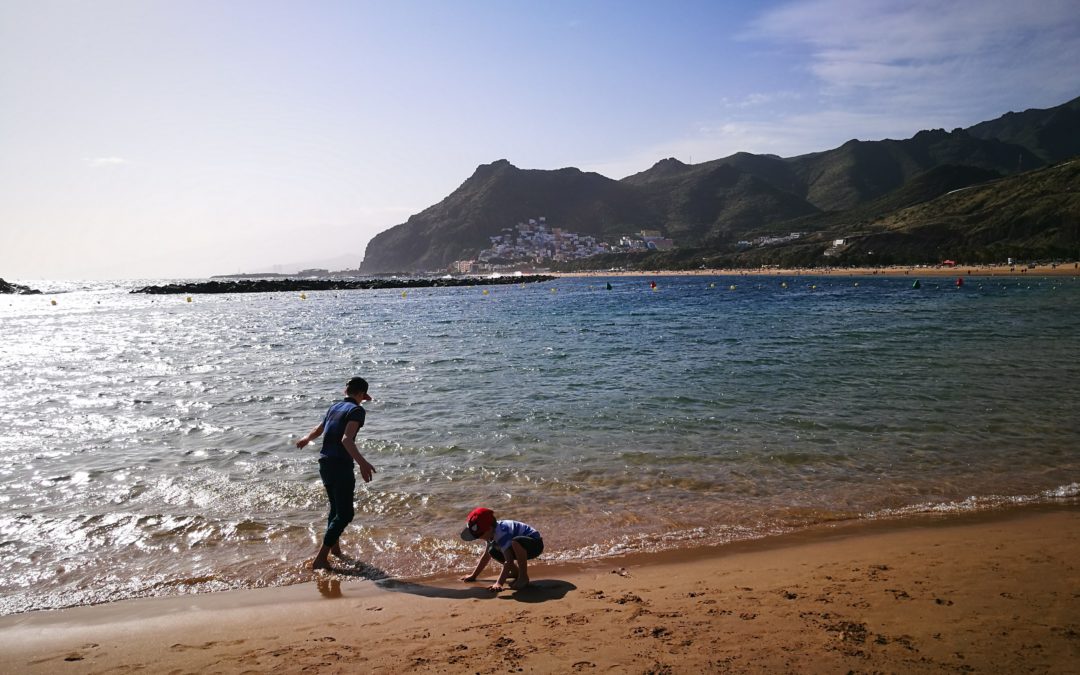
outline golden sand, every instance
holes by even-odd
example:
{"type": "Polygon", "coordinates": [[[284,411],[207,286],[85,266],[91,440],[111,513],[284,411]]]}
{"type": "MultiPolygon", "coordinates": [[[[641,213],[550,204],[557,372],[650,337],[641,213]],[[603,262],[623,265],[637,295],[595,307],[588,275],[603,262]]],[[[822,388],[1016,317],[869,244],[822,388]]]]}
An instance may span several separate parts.
{"type": "Polygon", "coordinates": [[[901,522],[840,527],[705,550],[676,552],[571,566],[532,565],[533,587],[494,594],[479,584],[466,584],[451,577],[379,583],[327,575],[292,587],[129,602],[0,618],[0,673],[168,672],[385,673],[417,672],[497,673],[906,672],[1078,673],[1080,661],[1080,508],[1065,507],[1033,507],[978,516],[915,519],[901,522]]]}

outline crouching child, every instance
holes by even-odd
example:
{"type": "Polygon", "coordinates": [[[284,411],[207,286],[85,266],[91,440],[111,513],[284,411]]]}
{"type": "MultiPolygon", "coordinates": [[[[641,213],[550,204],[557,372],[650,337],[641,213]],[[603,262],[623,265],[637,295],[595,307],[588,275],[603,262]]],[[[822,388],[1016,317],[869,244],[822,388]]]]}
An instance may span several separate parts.
{"type": "Polygon", "coordinates": [[[493,558],[502,564],[502,570],[495,584],[488,586],[490,590],[501,591],[508,579],[513,579],[509,586],[517,591],[529,585],[528,560],[538,557],[544,550],[543,540],[539,531],[527,524],[512,520],[496,520],[494,512],[490,509],[481,507],[473,510],[467,518],[467,526],[461,531],[461,538],[466,541],[481,540],[489,542],[472,573],[461,580],[467,582],[474,582],[493,558]]]}

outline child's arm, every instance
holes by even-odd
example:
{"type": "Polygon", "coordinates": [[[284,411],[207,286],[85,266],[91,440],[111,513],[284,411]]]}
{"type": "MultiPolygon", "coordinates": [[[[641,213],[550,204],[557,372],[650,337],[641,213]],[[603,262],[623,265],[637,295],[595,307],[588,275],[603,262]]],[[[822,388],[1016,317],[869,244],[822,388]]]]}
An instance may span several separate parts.
{"type": "MultiPolygon", "coordinates": [[[[496,583],[489,588],[497,591],[501,590],[514,568],[512,564],[508,563],[504,563],[500,574],[496,583]]],[[[508,556],[506,559],[511,560],[508,556]]]]}
{"type": "Polygon", "coordinates": [[[320,436],[324,430],[324,425],[321,423],[311,431],[304,437],[300,439],[296,442],[296,448],[302,449],[312,441],[320,436]]]}
{"type": "Polygon", "coordinates": [[[488,564],[491,558],[490,552],[486,549],[478,562],[473,572],[468,576],[461,579],[462,581],[469,582],[475,581],[477,578],[484,570],[488,564]]]}
{"type": "Polygon", "coordinates": [[[351,421],[347,423],[345,431],[341,441],[343,446],[360,468],[362,478],[366,482],[372,481],[372,474],[376,473],[375,469],[360,453],[355,441],[355,437],[360,427],[359,423],[355,421],[351,421]]]}

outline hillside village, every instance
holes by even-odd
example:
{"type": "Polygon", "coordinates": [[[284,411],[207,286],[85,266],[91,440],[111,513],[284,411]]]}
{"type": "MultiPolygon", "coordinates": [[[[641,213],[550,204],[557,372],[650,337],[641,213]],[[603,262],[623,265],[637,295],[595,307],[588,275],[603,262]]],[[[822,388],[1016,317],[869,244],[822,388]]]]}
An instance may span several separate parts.
{"type": "Polygon", "coordinates": [[[541,267],[551,263],[578,260],[601,254],[651,250],[668,250],[674,247],[674,242],[655,230],[642,230],[637,237],[622,236],[616,245],[599,241],[592,236],[571,232],[559,227],[549,227],[545,217],[541,216],[502,230],[501,234],[490,237],[491,246],[479,252],[476,259],[455,261],[451,266],[451,272],[466,274],[473,273],[514,270],[524,267],[541,267]]]}

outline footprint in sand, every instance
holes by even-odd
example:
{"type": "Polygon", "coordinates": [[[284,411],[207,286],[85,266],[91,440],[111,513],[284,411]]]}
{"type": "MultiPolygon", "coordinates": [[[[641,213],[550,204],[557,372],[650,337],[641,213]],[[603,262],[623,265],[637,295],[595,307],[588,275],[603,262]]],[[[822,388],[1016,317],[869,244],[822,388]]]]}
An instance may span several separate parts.
{"type": "MultiPolygon", "coordinates": [[[[78,652],[74,652],[63,658],[65,662],[73,662],[80,661],[86,658],[86,656],[78,652]]],[[[79,649],[86,650],[94,649],[100,646],[96,643],[88,643],[83,645],[79,649]]]]}
{"type": "Polygon", "coordinates": [[[671,634],[670,630],[662,626],[656,626],[652,628],[643,627],[635,628],[632,632],[633,635],[638,636],[649,636],[655,638],[662,638],[671,634]]]}
{"type": "Polygon", "coordinates": [[[211,649],[216,646],[234,646],[243,644],[246,640],[235,640],[231,641],[213,641],[205,643],[201,645],[186,645],[181,643],[177,643],[170,646],[170,649],[177,651],[185,651],[194,649],[203,650],[211,649]]]}

